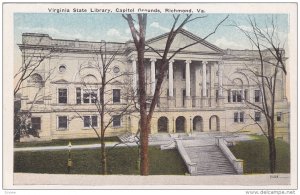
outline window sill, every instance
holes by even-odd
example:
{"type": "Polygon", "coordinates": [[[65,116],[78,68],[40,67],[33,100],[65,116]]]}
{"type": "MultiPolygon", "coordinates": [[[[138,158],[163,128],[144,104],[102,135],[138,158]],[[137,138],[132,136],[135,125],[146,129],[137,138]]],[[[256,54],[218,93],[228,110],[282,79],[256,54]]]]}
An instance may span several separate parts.
{"type": "Polygon", "coordinates": [[[112,129],[118,129],[122,128],[122,126],[112,126],[112,129]]]}
{"type": "MultiPolygon", "coordinates": [[[[93,130],[93,128],[91,127],[85,127],[81,129],[85,131],[86,130],[93,130]]],[[[99,127],[97,126],[98,127],[93,127],[96,129],[99,127]]]]}
{"type": "Polygon", "coordinates": [[[68,129],[66,128],[60,128],[55,130],[59,131],[68,131],[68,129]]]}

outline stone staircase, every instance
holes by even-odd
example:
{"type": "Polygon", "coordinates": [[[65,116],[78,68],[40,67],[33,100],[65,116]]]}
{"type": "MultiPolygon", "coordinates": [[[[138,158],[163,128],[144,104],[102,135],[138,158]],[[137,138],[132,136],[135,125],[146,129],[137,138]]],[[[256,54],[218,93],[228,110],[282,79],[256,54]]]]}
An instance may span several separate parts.
{"type": "Polygon", "coordinates": [[[197,164],[197,175],[214,175],[233,174],[237,174],[237,173],[230,162],[229,161],[225,156],[218,146],[214,145],[203,145],[201,146],[195,146],[185,147],[185,149],[188,155],[192,162],[197,164]]]}

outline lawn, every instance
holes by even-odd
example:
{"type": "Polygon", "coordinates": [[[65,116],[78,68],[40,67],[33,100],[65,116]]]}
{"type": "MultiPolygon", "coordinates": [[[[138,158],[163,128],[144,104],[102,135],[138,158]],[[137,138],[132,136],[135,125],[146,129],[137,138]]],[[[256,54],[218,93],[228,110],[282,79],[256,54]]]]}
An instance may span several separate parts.
{"type": "MultiPolygon", "coordinates": [[[[14,172],[40,173],[67,174],[67,167],[68,151],[40,151],[36,152],[14,152],[14,172]]],[[[161,151],[158,147],[149,147],[150,165],[149,169],[151,175],[183,175],[188,172],[180,155],[176,150],[165,150],[161,151]]],[[[137,166],[137,156],[138,152],[137,147],[118,147],[120,148],[115,148],[109,151],[108,160],[108,173],[111,174],[138,175],[139,173],[137,166]]],[[[75,150],[71,151],[73,165],[71,170],[71,174],[99,174],[101,169],[100,160],[100,149],[85,149],[83,150],[75,150]]]]}
{"type": "MultiPolygon", "coordinates": [[[[70,143],[68,142],[71,141],[71,144],[73,145],[77,145],[96,144],[100,144],[100,142],[98,138],[90,138],[86,139],[76,139],[58,140],[45,141],[27,142],[15,142],[14,145],[15,148],[24,147],[30,147],[49,146],[66,146],[70,143]]],[[[119,142],[119,139],[116,137],[105,137],[105,141],[108,142],[119,142]]]]}
{"type": "MultiPolygon", "coordinates": [[[[269,173],[269,156],[268,144],[267,139],[263,136],[255,136],[255,140],[239,142],[234,146],[230,147],[230,149],[237,158],[244,160],[244,173],[248,174],[259,173],[269,173]]],[[[277,152],[276,153],[277,157],[276,172],[279,173],[290,173],[290,145],[282,140],[276,139],[276,148],[277,152]]]]}

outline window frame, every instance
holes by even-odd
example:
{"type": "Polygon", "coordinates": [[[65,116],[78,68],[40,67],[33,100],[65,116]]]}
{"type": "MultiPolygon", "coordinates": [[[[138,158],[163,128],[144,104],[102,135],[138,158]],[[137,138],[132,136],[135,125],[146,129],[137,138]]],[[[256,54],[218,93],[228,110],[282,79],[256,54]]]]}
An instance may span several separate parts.
{"type": "Polygon", "coordinates": [[[83,129],[92,129],[94,127],[94,128],[98,128],[99,126],[98,120],[98,116],[96,115],[84,115],[83,118],[83,129]],[[93,125],[93,117],[96,117],[96,126],[94,126],[93,125]],[[87,117],[89,121],[88,122],[89,125],[87,126],[85,126],[85,120],[87,117]]]}
{"type": "Polygon", "coordinates": [[[113,128],[117,128],[122,127],[122,116],[120,115],[113,115],[112,118],[113,116],[112,121],[112,126],[113,128]],[[119,125],[115,125],[115,119],[113,118],[118,117],[119,117],[119,125]]]}
{"type": "Polygon", "coordinates": [[[57,100],[58,104],[68,104],[68,95],[69,91],[68,93],[68,88],[62,87],[63,88],[58,88],[57,91],[57,100]],[[60,90],[66,90],[66,102],[60,102],[60,97],[61,99],[60,94],[60,90]]]}
{"type": "Polygon", "coordinates": [[[282,122],[283,120],[282,121],[283,117],[282,117],[282,112],[278,112],[276,113],[276,120],[277,122],[282,122]],[[280,119],[279,121],[278,119],[280,119]],[[279,118],[279,117],[281,117],[279,118]]]}
{"type": "Polygon", "coordinates": [[[113,102],[112,100],[113,104],[120,104],[121,102],[121,89],[113,89],[112,96],[113,96],[112,98],[113,102]],[[115,98],[114,94],[115,96],[115,91],[119,91],[119,94],[118,101],[115,101],[116,96],[115,98]]]}
{"type": "Polygon", "coordinates": [[[97,102],[99,94],[99,89],[95,88],[90,88],[92,89],[81,89],[82,101],[81,99],[82,104],[93,104],[97,102]],[[92,98],[92,94],[97,95],[94,97],[96,97],[95,101],[93,101],[94,99],[92,98]],[[87,98],[83,97],[87,94],[88,94],[87,98]],[[85,102],[85,100],[88,100],[88,102],[85,102]]]}
{"type": "Polygon", "coordinates": [[[261,122],[261,112],[254,112],[254,118],[255,122],[261,122]]]}
{"type": "Polygon", "coordinates": [[[262,90],[256,90],[258,89],[254,90],[254,102],[256,103],[260,103],[261,101],[262,96],[261,91],[262,90]],[[257,95],[256,97],[256,92],[258,92],[258,96],[257,95]],[[257,96],[258,97],[258,101],[257,98],[257,96]]]}
{"type": "Polygon", "coordinates": [[[68,116],[64,115],[61,115],[57,116],[57,130],[62,131],[68,130],[69,127],[68,116]],[[62,117],[66,117],[66,127],[60,127],[60,118],[62,117]]]}
{"type": "Polygon", "coordinates": [[[35,116],[31,117],[31,125],[33,129],[37,130],[41,130],[41,125],[42,127],[41,123],[42,125],[42,120],[40,116],[35,116]],[[34,119],[35,118],[39,118],[39,128],[34,128],[34,126],[35,122],[34,124],[32,119],[34,119]]]}

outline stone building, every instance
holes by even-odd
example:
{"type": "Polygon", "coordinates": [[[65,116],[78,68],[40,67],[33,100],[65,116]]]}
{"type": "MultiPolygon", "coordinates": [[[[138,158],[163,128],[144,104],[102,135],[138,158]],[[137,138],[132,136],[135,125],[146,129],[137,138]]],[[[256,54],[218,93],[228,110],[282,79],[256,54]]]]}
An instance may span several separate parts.
{"type": "MultiPolygon", "coordinates": [[[[257,52],[248,50],[223,50],[205,40],[178,53],[169,63],[169,68],[163,84],[160,97],[151,123],[151,134],[164,133],[188,133],[216,131],[225,132],[239,132],[262,133],[257,125],[253,125],[255,121],[264,126],[265,122],[262,113],[249,108],[245,101],[259,104],[262,100],[262,95],[257,85],[245,70],[246,65],[255,67],[257,52]]],[[[98,113],[94,103],[99,95],[99,72],[95,70],[93,64],[97,63],[93,58],[97,54],[99,45],[104,45],[107,53],[118,50],[122,51],[113,62],[111,73],[112,76],[127,72],[131,81],[131,88],[136,90],[137,84],[136,51],[132,42],[121,43],[111,42],[90,42],[86,41],[53,39],[46,34],[23,33],[22,42],[19,46],[22,52],[23,61],[33,58],[45,57],[41,65],[36,69],[34,74],[24,84],[22,91],[21,110],[26,111],[30,110],[32,114],[31,122],[33,127],[40,130],[40,139],[59,139],[96,137],[91,125],[99,129],[100,123],[98,113]],[[76,117],[74,110],[82,114],[83,118],[76,117]],[[37,96],[37,92],[39,97],[32,107],[33,99],[37,96]],[[89,87],[85,87],[87,82],[89,87]]],[[[289,109],[286,97],[286,78],[284,74],[280,73],[277,86],[276,103],[276,137],[289,138],[289,109]]],[[[114,115],[112,123],[107,131],[106,136],[113,136],[127,132],[136,132],[139,127],[139,115],[137,111],[124,115],[114,115]]],[[[151,97],[155,88],[156,72],[160,56],[148,49],[145,54],[145,62],[147,86],[147,94],[151,97]]],[[[108,86],[112,93],[107,96],[111,107],[118,107],[127,103],[124,96],[127,85],[121,77],[108,86]]],[[[202,39],[183,29],[174,41],[171,51],[202,39]]],[[[167,34],[162,35],[148,40],[148,44],[160,51],[164,49],[167,34]]],[[[265,55],[271,55],[266,50],[265,55]]]]}

